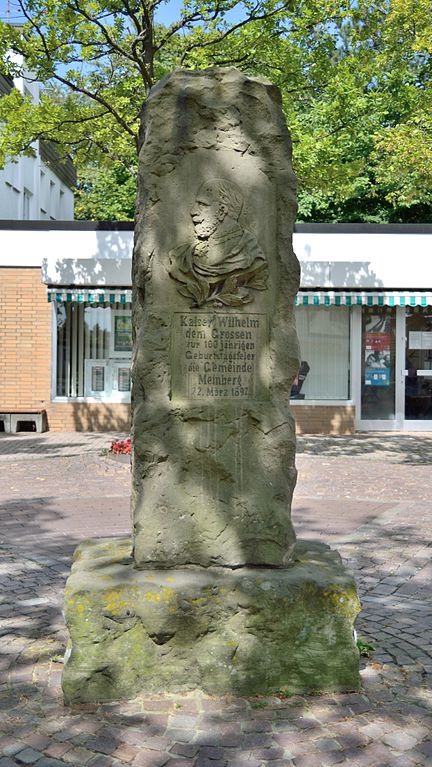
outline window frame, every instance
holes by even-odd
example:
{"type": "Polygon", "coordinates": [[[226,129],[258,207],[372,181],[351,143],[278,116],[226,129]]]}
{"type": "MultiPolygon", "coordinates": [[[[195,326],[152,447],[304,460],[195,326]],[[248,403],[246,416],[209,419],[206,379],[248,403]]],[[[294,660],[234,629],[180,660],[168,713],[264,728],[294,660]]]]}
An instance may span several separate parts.
{"type": "MultiPolygon", "coordinates": [[[[100,404],[104,403],[121,404],[130,404],[132,383],[129,391],[121,392],[113,386],[117,368],[131,368],[132,358],[132,352],[115,352],[116,357],[100,358],[84,358],[84,395],[78,396],[65,396],[57,393],[57,386],[58,348],[56,303],[52,302],[52,343],[51,398],[51,402],[56,403],[89,403],[100,404]],[[96,364],[105,367],[105,390],[99,393],[93,392],[87,385],[88,375],[87,371],[91,364],[96,364]]],[[[112,338],[114,326],[114,315],[124,316],[131,313],[131,309],[124,308],[120,309],[114,308],[107,305],[111,310],[111,329],[109,341],[109,355],[113,349],[112,338]]],[[[94,306],[94,304],[85,302],[84,308],[94,306]]]]}

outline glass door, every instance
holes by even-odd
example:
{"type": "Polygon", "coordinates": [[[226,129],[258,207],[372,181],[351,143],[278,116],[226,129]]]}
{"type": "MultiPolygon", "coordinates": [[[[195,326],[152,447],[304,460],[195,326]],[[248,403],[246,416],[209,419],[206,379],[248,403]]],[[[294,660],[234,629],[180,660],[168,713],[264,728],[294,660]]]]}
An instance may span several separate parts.
{"type": "Polygon", "coordinates": [[[405,350],[404,377],[404,429],[432,431],[432,307],[423,307],[417,306],[406,308],[405,350]]]}
{"type": "Polygon", "coordinates": [[[360,422],[359,426],[361,430],[395,430],[401,428],[401,421],[397,413],[397,336],[396,311],[394,307],[381,306],[362,307],[361,330],[360,405],[360,422]]]}

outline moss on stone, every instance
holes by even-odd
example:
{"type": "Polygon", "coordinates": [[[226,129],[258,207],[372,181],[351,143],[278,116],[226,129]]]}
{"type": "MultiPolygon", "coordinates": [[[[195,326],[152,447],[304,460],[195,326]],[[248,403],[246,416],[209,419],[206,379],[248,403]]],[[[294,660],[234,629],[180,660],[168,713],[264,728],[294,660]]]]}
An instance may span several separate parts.
{"type": "Polygon", "coordinates": [[[283,689],[291,693],[309,691],[359,689],[359,656],[352,635],[354,621],[360,607],[352,575],[345,570],[337,553],[322,544],[300,543],[301,558],[291,567],[284,569],[251,569],[227,570],[223,568],[186,568],[167,571],[137,571],[131,562],[125,564],[122,554],[103,542],[81,547],[66,587],[65,610],[73,648],[64,670],[63,687],[66,701],[98,701],[131,697],[141,690],[149,692],[174,692],[198,688],[213,694],[235,693],[243,695],[268,694],[283,689]]]}

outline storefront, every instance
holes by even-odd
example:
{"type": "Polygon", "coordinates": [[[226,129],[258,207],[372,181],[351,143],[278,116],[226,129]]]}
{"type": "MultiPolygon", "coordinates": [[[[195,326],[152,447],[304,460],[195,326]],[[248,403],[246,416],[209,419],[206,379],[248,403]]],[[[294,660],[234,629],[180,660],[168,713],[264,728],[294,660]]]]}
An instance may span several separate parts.
{"type": "Polygon", "coordinates": [[[302,268],[301,289],[296,300],[296,314],[302,361],[300,389],[294,387],[293,407],[299,432],[348,433],[354,431],[432,431],[432,225],[347,225],[299,225],[294,236],[295,249],[302,268]]]}
{"type": "Polygon", "coordinates": [[[303,407],[315,409],[315,417],[329,415],[335,419],[333,430],[327,418],[327,431],[344,431],[336,425],[344,423],[349,429],[349,413],[353,420],[353,428],[358,431],[432,431],[432,291],[354,292],[321,291],[313,293],[301,291],[297,297],[296,319],[301,348],[302,364],[299,377],[294,386],[292,402],[297,419],[301,421],[303,407]]]}
{"type": "MultiPolygon", "coordinates": [[[[302,364],[291,393],[291,402],[299,433],[347,434],[356,431],[432,431],[432,226],[299,225],[294,233],[294,246],[302,268],[301,288],[296,298],[296,318],[302,364]]],[[[131,387],[131,266],[132,230],[129,224],[93,224],[89,222],[39,223],[8,231],[3,221],[0,238],[9,248],[0,248],[0,303],[3,317],[8,317],[3,335],[5,365],[0,380],[0,408],[43,407],[47,413],[49,428],[56,430],[120,430],[128,429],[131,387]]]]}

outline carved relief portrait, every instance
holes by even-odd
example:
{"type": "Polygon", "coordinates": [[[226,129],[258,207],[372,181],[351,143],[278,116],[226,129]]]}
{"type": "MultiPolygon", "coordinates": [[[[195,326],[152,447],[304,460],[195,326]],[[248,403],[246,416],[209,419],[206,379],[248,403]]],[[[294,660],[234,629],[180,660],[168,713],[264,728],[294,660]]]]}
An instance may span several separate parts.
{"type": "Polygon", "coordinates": [[[222,179],[215,179],[201,184],[190,212],[192,219],[195,237],[192,241],[182,244],[170,252],[170,276],[177,282],[178,292],[192,300],[192,307],[201,307],[206,304],[239,307],[254,300],[252,291],[267,289],[268,265],[267,260],[255,236],[242,223],[242,213],[244,206],[244,199],[240,190],[233,182],[222,179]]]}

